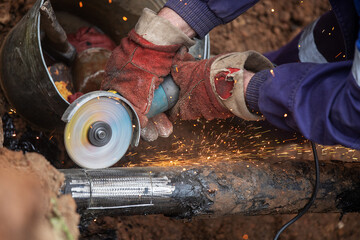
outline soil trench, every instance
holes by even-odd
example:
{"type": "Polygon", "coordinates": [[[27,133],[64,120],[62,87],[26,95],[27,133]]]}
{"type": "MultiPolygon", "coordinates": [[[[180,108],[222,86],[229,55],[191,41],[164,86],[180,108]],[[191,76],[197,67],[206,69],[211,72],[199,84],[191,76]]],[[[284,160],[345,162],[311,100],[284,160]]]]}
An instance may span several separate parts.
{"type": "MultiPolygon", "coordinates": [[[[160,215],[137,216],[101,217],[84,222],[77,228],[79,217],[75,212],[74,200],[68,196],[59,196],[58,193],[63,177],[55,168],[71,168],[76,166],[68,157],[64,150],[62,135],[39,131],[26,123],[7,102],[4,96],[0,93],[0,112],[4,123],[5,147],[15,150],[0,149],[0,217],[0,239],[78,239],[168,239],[272,239],[278,229],[295,215],[236,216],[195,218],[191,220],[171,218],[160,215]],[[28,153],[24,155],[22,151],[29,152],[34,151],[39,153],[28,153]]],[[[236,119],[230,119],[225,121],[178,121],[175,125],[175,133],[168,139],[163,139],[150,143],[141,142],[138,148],[130,149],[124,159],[115,166],[122,167],[153,166],[199,166],[213,162],[234,161],[239,158],[249,160],[256,164],[261,160],[272,162],[284,159],[313,160],[309,143],[301,135],[277,130],[265,123],[249,123],[236,119]]],[[[263,0],[231,23],[215,28],[210,34],[212,55],[234,51],[254,50],[264,52],[275,50],[285,44],[300,32],[302,28],[331,8],[327,0],[281,1],[263,0]]],[[[360,239],[360,213],[350,213],[343,215],[339,213],[316,214],[311,213],[305,215],[282,234],[281,239],[308,239],[351,240],[360,239]]],[[[3,0],[0,4],[0,45],[11,30],[34,4],[35,0],[3,0]]],[[[360,152],[338,146],[329,147],[318,146],[321,160],[338,160],[346,162],[356,162],[359,158],[360,152]]],[[[220,208],[229,203],[224,199],[220,208]]]]}

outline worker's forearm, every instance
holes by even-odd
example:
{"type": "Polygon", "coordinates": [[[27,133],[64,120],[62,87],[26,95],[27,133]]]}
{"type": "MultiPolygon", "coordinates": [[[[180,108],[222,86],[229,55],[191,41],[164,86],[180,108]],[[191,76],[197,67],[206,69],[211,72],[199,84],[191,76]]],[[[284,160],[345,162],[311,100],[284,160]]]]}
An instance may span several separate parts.
{"type": "Polygon", "coordinates": [[[251,109],[255,111],[260,111],[270,123],[280,128],[291,131],[297,131],[303,134],[307,138],[321,144],[328,145],[339,144],[356,149],[360,149],[360,144],[359,140],[360,132],[360,122],[353,119],[360,119],[360,88],[357,84],[352,74],[350,74],[352,62],[348,61],[324,64],[306,63],[293,63],[280,65],[271,71],[266,70],[256,73],[252,78],[247,88],[246,96],[246,100],[251,109]],[[249,101],[249,95],[253,96],[255,101],[249,101]]]}
{"type": "Polygon", "coordinates": [[[215,1],[193,0],[189,1],[173,0],[168,0],[165,6],[175,11],[196,33],[199,38],[203,38],[207,34],[215,27],[221,24],[227,23],[231,21],[244,12],[259,0],[227,0],[215,1]]]}
{"type": "Polygon", "coordinates": [[[171,22],[173,25],[177,27],[189,37],[191,38],[195,37],[196,33],[176,12],[169,8],[165,7],[163,9],[162,8],[158,14],[158,16],[159,16],[164,18],[171,22]]]}

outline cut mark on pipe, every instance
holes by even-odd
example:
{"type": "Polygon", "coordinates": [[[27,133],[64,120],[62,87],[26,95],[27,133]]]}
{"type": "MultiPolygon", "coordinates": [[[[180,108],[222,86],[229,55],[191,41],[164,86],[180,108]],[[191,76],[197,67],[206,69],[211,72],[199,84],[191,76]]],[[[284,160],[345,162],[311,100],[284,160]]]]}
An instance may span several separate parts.
{"type": "Polygon", "coordinates": [[[118,206],[104,207],[93,207],[87,208],[90,210],[98,210],[115,209],[129,208],[138,207],[145,207],[154,206],[154,204],[150,203],[152,204],[145,204],[129,205],[118,206]]]}

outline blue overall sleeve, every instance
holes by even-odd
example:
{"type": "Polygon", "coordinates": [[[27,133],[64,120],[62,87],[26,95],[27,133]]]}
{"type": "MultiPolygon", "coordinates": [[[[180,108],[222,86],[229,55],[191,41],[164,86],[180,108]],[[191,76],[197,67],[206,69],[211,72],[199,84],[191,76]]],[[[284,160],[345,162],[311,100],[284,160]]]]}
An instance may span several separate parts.
{"type": "Polygon", "coordinates": [[[183,18],[198,35],[201,39],[212,29],[217,26],[221,24],[227,23],[231,21],[240,15],[256,3],[259,1],[257,0],[190,0],[170,0],[166,3],[165,7],[171,8],[173,10],[183,18]]]}
{"type": "MultiPolygon", "coordinates": [[[[320,144],[329,145],[339,144],[356,149],[360,149],[360,56],[359,52],[360,46],[360,36],[355,43],[355,39],[350,45],[355,46],[355,52],[353,60],[340,62],[317,64],[319,63],[290,63],[281,65],[271,71],[268,70],[256,73],[249,83],[246,94],[246,98],[249,108],[256,112],[260,111],[270,123],[280,128],[291,131],[297,131],[303,134],[307,138],[320,144]]],[[[360,0],[354,0],[358,15],[360,12],[360,0]]]]}
{"type": "Polygon", "coordinates": [[[326,145],[341,144],[350,148],[360,149],[360,88],[352,72],[353,61],[345,61],[345,62],[321,64],[309,63],[298,63],[284,64],[276,68],[271,72],[267,70],[255,75],[260,81],[249,82],[250,91],[257,89],[258,99],[257,106],[250,106],[250,108],[257,109],[262,113],[269,122],[278,127],[290,131],[297,131],[301,133],[307,138],[318,143],[326,145]],[[250,85],[255,83],[260,86],[250,85]]]}

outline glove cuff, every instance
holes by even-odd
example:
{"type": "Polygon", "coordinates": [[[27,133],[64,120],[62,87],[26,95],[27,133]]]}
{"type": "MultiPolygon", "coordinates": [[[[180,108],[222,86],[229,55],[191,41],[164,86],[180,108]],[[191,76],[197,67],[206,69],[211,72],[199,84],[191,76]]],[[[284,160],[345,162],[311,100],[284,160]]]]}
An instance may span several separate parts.
{"type": "Polygon", "coordinates": [[[222,105],[228,109],[235,115],[243,119],[248,120],[259,120],[264,118],[254,114],[250,112],[246,105],[245,96],[243,88],[243,69],[256,73],[262,70],[273,68],[272,63],[265,57],[259,53],[255,51],[248,51],[241,53],[232,53],[221,56],[213,62],[210,72],[210,82],[214,93],[217,99],[222,105]],[[231,96],[226,99],[221,98],[217,92],[215,86],[215,76],[219,73],[224,71],[229,72],[228,68],[237,68],[242,70],[227,74],[228,78],[234,78],[234,86],[231,92],[231,96]]]}
{"type": "Polygon", "coordinates": [[[179,29],[167,20],[164,18],[157,16],[156,13],[149,9],[145,8],[142,13],[135,27],[135,32],[146,40],[156,45],[164,46],[171,45],[183,45],[189,48],[196,43],[191,39],[179,29]]]}

